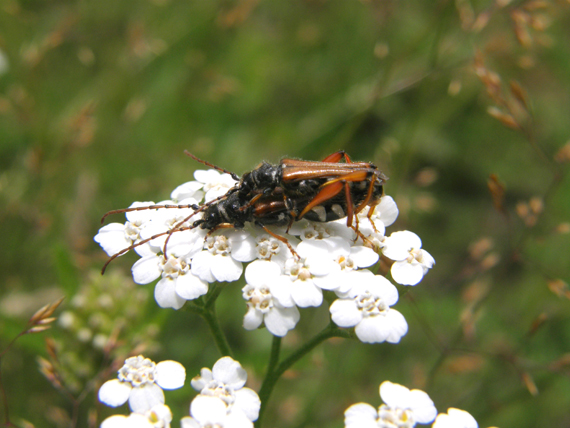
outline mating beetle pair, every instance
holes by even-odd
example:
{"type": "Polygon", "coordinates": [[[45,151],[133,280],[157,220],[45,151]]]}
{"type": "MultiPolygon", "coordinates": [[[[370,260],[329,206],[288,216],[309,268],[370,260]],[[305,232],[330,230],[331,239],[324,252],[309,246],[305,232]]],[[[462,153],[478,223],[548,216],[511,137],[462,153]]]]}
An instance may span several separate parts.
{"type": "Polygon", "coordinates": [[[167,235],[180,231],[197,228],[208,229],[208,235],[221,228],[243,228],[247,222],[252,222],[261,227],[269,234],[285,243],[295,255],[286,238],[271,232],[266,226],[291,226],[294,222],[304,218],[318,222],[326,222],[347,217],[347,225],[359,234],[357,222],[353,224],[354,217],[366,207],[370,207],[368,217],[372,215],[374,206],[378,204],[383,194],[383,185],[387,178],[372,163],[360,162],[353,162],[344,151],[338,151],[328,156],[322,161],[306,161],[286,158],[276,165],[263,162],[251,171],[246,173],[240,178],[235,174],[200,159],[188,152],[184,152],[197,161],[221,172],[230,174],[238,183],[225,194],[209,202],[199,205],[155,205],[110,211],[103,217],[102,222],[110,214],[149,209],[172,208],[192,208],[194,212],[170,230],[136,243],[112,256],[104,266],[103,271],[112,260],[134,248],[160,236],[167,235]],[[202,218],[195,221],[189,226],[183,226],[197,213],[203,213],[202,218]]]}

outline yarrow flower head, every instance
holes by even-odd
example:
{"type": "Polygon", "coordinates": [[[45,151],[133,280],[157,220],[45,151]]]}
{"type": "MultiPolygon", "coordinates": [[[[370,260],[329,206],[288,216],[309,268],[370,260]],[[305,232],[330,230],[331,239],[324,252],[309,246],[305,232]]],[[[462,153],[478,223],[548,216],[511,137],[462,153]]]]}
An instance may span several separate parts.
{"type": "Polygon", "coordinates": [[[149,359],[141,355],[128,358],[118,372],[118,379],[111,380],[104,383],[99,390],[99,401],[112,407],[117,407],[128,401],[132,411],[136,413],[145,413],[157,405],[164,404],[165,400],[163,389],[177,389],[183,386],[186,376],[184,367],[180,363],[173,361],[164,361],[157,364],[149,359]]]}
{"type": "Polygon", "coordinates": [[[378,343],[386,341],[392,343],[398,343],[401,337],[407,333],[408,327],[406,320],[401,313],[390,307],[396,303],[399,297],[396,287],[383,277],[366,270],[355,272],[353,277],[354,285],[330,306],[330,311],[333,322],[340,327],[348,328],[353,327],[358,338],[364,343],[378,343]]]}
{"type": "MultiPolygon", "coordinates": [[[[247,374],[238,362],[229,357],[223,357],[215,363],[212,369],[204,368],[201,370],[200,375],[192,379],[191,384],[193,388],[200,392],[200,396],[209,397],[214,397],[222,401],[227,409],[227,413],[231,413],[235,415],[242,414],[250,421],[253,422],[258,418],[260,406],[260,401],[256,392],[244,386],[247,380],[247,374]]],[[[213,407],[219,407],[219,405],[211,401],[213,407]]],[[[194,417],[194,412],[190,411],[194,417]]]]}
{"type": "Polygon", "coordinates": [[[244,318],[244,327],[248,330],[254,330],[264,323],[266,327],[273,335],[281,337],[286,335],[288,331],[294,328],[299,320],[300,314],[289,292],[285,289],[285,285],[279,279],[281,275],[281,270],[278,264],[274,262],[258,260],[251,263],[246,269],[245,276],[247,284],[242,290],[244,299],[247,303],[247,312],[244,318]]]}
{"type": "Polygon", "coordinates": [[[421,240],[415,233],[408,231],[401,231],[393,233],[383,241],[384,248],[381,250],[385,256],[395,261],[391,268],[391,274],[393,279],[398,283],[404,285],[415,285],[420,282],[423,277],[427,272],[435,263],[434,258],[426,251],[421,248],[422,244],[421,240]]]}
{"type": "Polygon", "coordinates": [[[345,411],[345,428],[413,428],[417,423],[424,424],[432,422],[435,417],[437,412],[433,402],[425,392],[416,389],[411,390],[401,385],[385,381],[380,386],[380,395],[385,404],[382,404],[377,410],[371,405],[364,403],[358,403],[351,406],[345,411]]]}

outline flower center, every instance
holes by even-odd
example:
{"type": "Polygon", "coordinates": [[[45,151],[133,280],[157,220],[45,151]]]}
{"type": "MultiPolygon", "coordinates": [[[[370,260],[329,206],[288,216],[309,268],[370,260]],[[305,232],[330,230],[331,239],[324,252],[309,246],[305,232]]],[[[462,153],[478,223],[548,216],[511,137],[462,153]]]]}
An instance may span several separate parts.
{"type": "Polygon", "coordinates": [[[257,251],[259,259],[270,260],[272,257],[280,252],[280,247],[279,242],[275,239],[267,235],[263,235],[257,239],[257,251]]]}
{"type": "Polygon", "coordinates": [[[244,290],[243,294],[243,298],[247,301],[248,306],[252,306],[263,313],[269,312],[273,307],[273,302],[272,295],[268,287],[259,287],[247,286],[244,290]]]}
{"type": "Polygon", "coordinates": [[[215,255],[229,256],[231,252],[231,243],[227,237],[223,235],[216,236],[212,236],[208,237],[205,243],[204,248],[210,252],[215,255]]]}
{"type": "Polygon", "coordinates": [[[336,260],[336,261],[340,266],[342,270],[352,271],[356,268],[353,259],[349,257],[339,256],[336,260]]]}
{"type": "Polygon", "coordinates": [[[285,269],[290,276],[293,281],[297,280],[301,280],[303,281],[308,280],[312,278],[312,276],[309,270],[302,261],[298,262],[288,262],[289,264],[285,269]]]}
{"type": "Polygon", "coordinates": [[[377,424],[379,428],[411,428],[415,426],[415,420],[413,416],[413,412],[409,409],[392,408],[384,404],[379,407],[378,413],[379,417],[378,416],[377,424]]]}
{"type": "Polygon", "coordinates": [[[156,367],[155,363],[149,359],[139,355],[140,356],[128,358],[123,366],[118,372],[118,377],[120,381],[131,383],[133,387],[137,387],[154,383],[155,379],[156,367]]]}
{"type": "Polygon", "coordinates": [[[234,391],[225,384],[215,380],[211,380],[201,392],[202,395],[210,396],[214,396],[219,398],[223,401],[229,406],[234,403],[235,399],[234,391]]]}
{"type": "Polygon", "coordinates": [[[354,298],[358,309],[362,312],[363,316],[374,316],[381,315],[385,314],[389,307],[381,298],[373,296],[370,292],[366,292],[359,295],[354,298]]]}
{"type": "Polygon", "coordinates": [[[322,239],[330,237],[331,235],[327,229],[322,225],[314,224],[309,227],[305,228],[302,233],[303,238],[308,240],[317,239],[322,239]]]}
{"type": "Polygon", "coordinates": [[[162,270],[162,276],[172,279],[176,279],[178,276],[186,274],[190,268],[189,264],[185,261],[181,259],[171,256],[169,256],[167,260],[162,259],[161,263],[158,268],[162,270]]]}
{"type": "Polygon", "coordinates": [[[124,233],[126,238],[134,242],[140,238],[141,223],[140,221],[132,222],[126,221],[125,226],[124,233]]]}

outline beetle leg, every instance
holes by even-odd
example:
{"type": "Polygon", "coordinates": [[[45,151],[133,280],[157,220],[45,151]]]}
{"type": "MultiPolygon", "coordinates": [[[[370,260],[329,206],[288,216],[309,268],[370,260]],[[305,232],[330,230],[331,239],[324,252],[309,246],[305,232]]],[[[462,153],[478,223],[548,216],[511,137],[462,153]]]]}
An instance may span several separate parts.
{"type": "Polygon", "coordinates": [[[356,171],[325,182],[322,186],[324,187],[329,186],[335,183],[340,182],[360,182],[365,180],[368,178],[369,172],[364,170],[362,171],[356,171]]]}
{"type": "Polygon", "coordinates": [[[255,204],[260,198],[264,196],[264,193],[260,193],[252,198],[247,204],[239,208],[239,211],[244,211],[255,204]]]}
{"type": "MultiPolygon", "coordinates": [[[[345,194],[347,209],[347,227],[351,227],[353,219],[354,212],[353,207],[352,196],[350,192],[349,182],[345,182],[344,185],[345,194]]],[[[358,225],[356,225],[356,229],[358,229],[358,225]]]]}
{"type": "Polygon", "coordinates": [[[374,184],[376,180],[377,176],[376,174],[370,179],[369,180],[369,185],[367,195],[366,197],[356,209],[355,213],[358,213],[363,210],[365,206],[369,205],[371,198],[372,200],[372,196],[374,189],[374,184]]]}
{"type": "Polygon", "coordinates": [[[305,214],[315,207],[332,198],[342,191],[343,187],[343,183],[335,180],[335,182],[328,186],[329,182],[324,184],[328,184],[322,188],[317,194],[307,205],[302,211],[299,215],[297,219],[301,219],[305,214]]]}
{"type": "Polygon", "coordinates": [[[266,233],[267,233],[276,239],[277,239],[285,244],[296,259],[299,261],[300,257],[290,244],[288,240],[284,237],[277,234],[268,229],[267,227],[262,224],[258,222],[256,222],[256,224],[262,227],[266,233]]]}
{"type": "Polygon", "coordinates": [[[352,163],[349,157],[346,153],[346,152],[342,150],[327,156],[322,162],[336,163],[340,162],[341,159],[344,158],[346,163],[352,163]]]}
{"type": "Polygon", "coordinates": [[[373,204],[375,205],[370,205],[367,217],[373,228],[376,233],[378,233],[378,231],[374,223],[371,218],[374,212],[375,206],[378,204],[373,204]]]}
{"type": "Polygon", "coordinates": [[[237,225],[230,223],[220,223],[210,230],[208,232],[205,237],[205,240],[210,236],[216,231],[220,229],[222,229],[233,228],[237,229],[241,228],[237,225]]]}

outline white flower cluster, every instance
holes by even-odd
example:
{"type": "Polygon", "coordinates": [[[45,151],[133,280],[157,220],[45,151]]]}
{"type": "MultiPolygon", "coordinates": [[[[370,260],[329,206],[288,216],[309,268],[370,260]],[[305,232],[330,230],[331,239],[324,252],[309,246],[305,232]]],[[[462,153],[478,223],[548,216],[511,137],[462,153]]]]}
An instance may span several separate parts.
{"type": "Polygon", "coordinates": [[[118,379],[111,380],[104,383],[99,390],[99,400],[111,407],[118,407],[128,401],[132,412],[129,416],[115,415],[108,418],[102,423],[101,428],[151,427],[156,428],[168,428],[172,419],[172,414],[165,404],[163,389],[178,389],[184,385],[186,375],[184,367],[180,363],[173,361],[164,361],[157,364],[149,359],[141,355],[128,358],[118,372],[118,379]]]}
{"type": "MultiPolygon", "coordinates": [[[[174,389],[183,386],[185,379],[185,368],[175,361],[167,361],[156,364],[147,358],[139,356],[128,358],[118,373],[118,379],[108,381],[99,389],[99,400],[105,404],[114,407],[124,404],[128,399],[132,413],[128,415],[114,415],[104,420],[100,428],[169,428],[172,420],[172,414],[169,407],[165,405],[164,395],[161,388],[174,389]]],[[[190,416],[181,419],[181,428],[207,428],[211,427],[230,428],[253,428],[253,422],[257,420],[260,408],[260,400],[256,392],[244,386],[247,380],[247,374],[238,362],[229,357],[223,357],[214,364],[213,369],[203,368],[200,374],[191,381],[192,385],[199,393],[190,404],[190,416]]]]}
{"type": "MultiPolygon", "coordinates": [[[[132,267],[134,282],[146,284],[158,279],[155,289],[155,299],[160,307],[179,309],[185,302],[206,294],[211,282],[234,282],[242,276],[244,263],[249,263],[245,269],[246,286],[242,290],[247,307],[243,326],[250,331],[264,325],[274,336],[282,336],[295,327],[300,317],[298,308],[317,307],[323,303],[323,290],[333,291],[338,298],[330,306],[332,320],[340,327],[353,328],[361,341],[371,343],[385,342],[397,343],[407,331],[407,323],[401,313],[392,308],[399,298],[397,288],[384,276],[376,275],[369,269],[378,262],[380,254],[394,261],[391,268],[392,280],[403,285],[417,285],[435,262],[432,256],[421,248],[421,239],[410,231],[395,232],[385,237],[385,228],[394,222],[398,214],[397,206],[391,196],[384,196],[371,214],[365,209],[355,217],[359,233],[346,226],[346,219],[323,223],[302,220],[293,223],[289,230],[275,228],[272,235],[251,223],[242,229],[221,228],[212,233],[199,227],[192,228],[195,221],[201,218],[203,210],[188,218],[193,212],[192,208],[166,208],[135,210],[126,213],[127,223],[112,223],[101,228],[94,240],[111,256],[131,246],[141,257],[132,267]],[[288,245],[274,236],[286,238],[288,245]]],[[[210,202],[216,204],[216,200],[237,184],[229,175],[210,170],[195,172],[196,180],[183,184],[172,192],[171,200],[161,202],[156,205],[191,205],[210,202]]],[[[150,206],[152,202],[135,202],[130,208],[150,206]]]]}
{"type": "Polygon", "coordinates": [[[377,409],[366,403],[358,403],[351,406],[345,411],[345,428],[371,428],[388,427],[411,428],[418,424],[427,424],[435,421],[431,428],[479,428],[476,420],[466,411],[450,408],[447,414],[441,414],[437,415],[437,411],[432,400],[425,392],[416,389],[411,390],[401,385],[386,381],[380,385],[380,395],[384,403],[377,409]]]}

